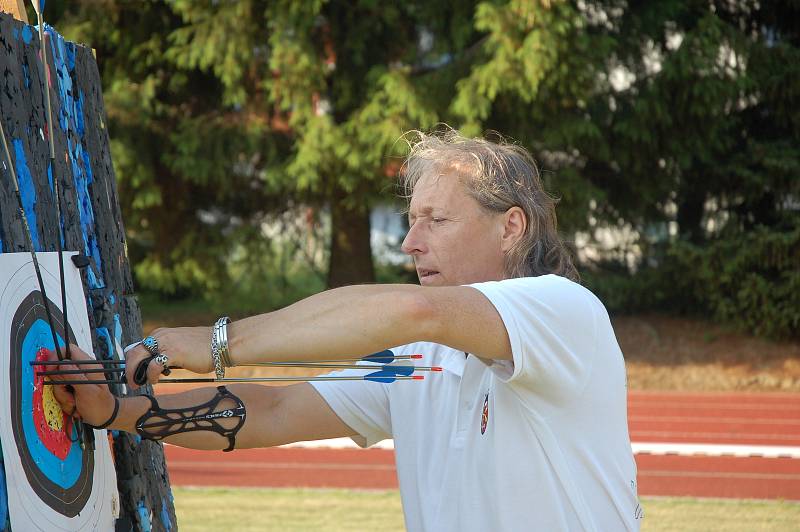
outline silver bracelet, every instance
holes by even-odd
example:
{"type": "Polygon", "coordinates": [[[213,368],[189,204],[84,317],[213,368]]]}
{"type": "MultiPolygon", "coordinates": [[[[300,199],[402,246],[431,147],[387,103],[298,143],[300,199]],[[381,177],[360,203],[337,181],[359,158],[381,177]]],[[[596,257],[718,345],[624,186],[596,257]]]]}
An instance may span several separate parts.
{"type": "Polygon", "coordinates": [[[224,367],[233,367],[234,365],[230,356],[228,337],[227,326],[232,320],[226,316],[218,320],[219,325],[218,329],[219,333],[219,340],[220,354],[222,361],[224,367]]]}
{"type": "Polygon", "coordinates": [[[216,379],[223,379],[225,375],[225,368],[233,365],[231,362],[229,355],[227,335],[227,324],[231,321],[229,317],[225,316],[218,319],[212,328],[211,349],[211,353],[214,364],[216,379]]]}

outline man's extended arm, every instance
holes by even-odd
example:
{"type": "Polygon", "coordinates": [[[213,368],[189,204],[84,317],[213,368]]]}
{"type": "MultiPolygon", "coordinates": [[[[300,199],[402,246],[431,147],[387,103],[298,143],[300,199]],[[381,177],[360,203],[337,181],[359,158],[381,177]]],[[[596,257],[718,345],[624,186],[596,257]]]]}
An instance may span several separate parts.
{"type": "MultiPolygon", "coordinates": [[[[419,341],[430,341],[490,358],[511,359],[511,349],[505,326],[491,302],[476,289],[464,286],[444,287],[422,287],[414,285],[362,285],[344,287],[319,293],[283,309],[234,322],[228,326],[231,359],[238,365],[267,361],[308,360],[365,355],[391,347],[419,341]]],[[[177,365],[198,372],[209,372],[212,368],[209,345],[211,329],[204,327],[163,329],[154,332],[161,347],[177,365]]],[[[133,367],[149,354],[141,347],[128,353],[128,363],[133,367]]],[[[157,381],[159,367],[152,363],[149,374],[151,383],[157,381]]]]}
{"type": "Polygon", "coordinates": [[[433,288],[413,285],[362,285],[345,287],[317,294],[276,312],[252,317],[234,323],[229,327],[230,349],[236,363],[246,364],[266,360],[309,358],[311,352],[315,358],[325,358],[342,354],[364,355],[390,347],[420,341],[426,341],[448,345],[460,350],[479,353],[491,358],[510,358],[510,347],[503,323],[490,301],[476,289],[462,286],[433,288]]]}

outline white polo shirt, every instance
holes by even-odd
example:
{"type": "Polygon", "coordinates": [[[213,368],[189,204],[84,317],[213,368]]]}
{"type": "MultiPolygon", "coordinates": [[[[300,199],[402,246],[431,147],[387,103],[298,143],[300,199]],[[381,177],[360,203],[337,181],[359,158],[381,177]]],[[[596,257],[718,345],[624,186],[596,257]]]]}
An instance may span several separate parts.
{"type": "MultiPolygon", "coordinates": [[[[421,342],[392,349],[397,354],[423,353],[420,365],[443,365],[444,372],[427,374],[424,381],[400,381],[390,384],[357,381],[316,382],[312,384],[342,420],[362,436],[353,439],[364,447],[394,437],[397,470],[407,529],[413,531],[585,530],[590,531],[639,530],[641,514],[636,493],[636,468],[628,433],[626,409],[626,379],[624,363],[605,308],[589,290],[560,276],[551,275],[472,284],[496,306],[509,334],[514,362],[483,359],[437,344],[421,342]]],[[[341,373],[364,374],[353,370],[341,373]]]]}

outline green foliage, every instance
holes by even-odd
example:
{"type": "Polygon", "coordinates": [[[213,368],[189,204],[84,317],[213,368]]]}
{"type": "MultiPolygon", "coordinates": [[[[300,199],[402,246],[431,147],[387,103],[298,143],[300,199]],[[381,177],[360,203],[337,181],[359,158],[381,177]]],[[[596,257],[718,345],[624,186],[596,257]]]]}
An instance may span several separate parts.
{"type": "MultiPolygon", "coordinates": [[[[200,295],[161,288],[140,291],[139,298],[143,313],[147,319],[174,326],[209,323],[222,314],[229,315],[235,319],[279,309],[324,289],[324,275],[307,261],[297,260],[297,249],[291,241],[282,242],[265,240],[261,240],[248,246],[241,246],[233,251],[226,282],[217,284],[205,283],[212,286],[200,295]]],[[[170,279],[168,274],[150,278],[170,279]]]]}
{"type": "MultiPolygon", "coordinates": [[[[255,257],[260,251],[257,235],[265,219],[301,203],[322,207],[337,202],[365,217],[369,206],[390,190],[392,159],[398,152],[398,139],[408,129],[430,127],[440,119],[421,88],[412,83],[418,31],[424,20],[445,27],[449,22],[421,3],[395,6],[366,2],[266,2],[258,0],[207,3],[186,1],[135,3],[121,2],[56,2],[50,8],[53,21],[68,38],[90,43],[96,50],[103,81],[111,137],[132,259],[140,286],[173,294],[201,293],[229,283],[233,274],[229,258],[244,247],[255,257]]],[[[368,256],[352,256],[352,262],[373,260],[368,256]]]]}
{"type": "Polygon", "coordinates": [[[284,241],[273,240],[269,241],[261,240],[248,245],[243,245],[234,251],[230,261],[230,282],[211,290],[204,295],[210,303],[222,304],[231,312],[243,317],[281,308],[325,289],[324,276],[309,260],[299,260],[296,242],[290,240],[284,241]]]}
{"type": "Polygon", "coordinates": [[[767,229],[759,227],[750,233],[713,242],[704,249],[693,246],[685,246],[686,263],[695,263],[697,284],[705,287],[703,303],[721,320],[733,323],[757,334],[776,337],[800,336],[800,229],[784,233],[771,232],[767,229]]]}
{"type": "MultiPolygon", "coordinates": [[[[246,277],[256,283],[270,276],[259,264],[285,264],[284,242],[271,242],[262,229],[265,220],[303,205],[338,213],[328,234],[330,249],[353,238],[371,206],[390,198],[406,130],[428,129],[443,121],[470,135],[496,129],[529,149],[540,163],[547,188],[559,198],[560,228],[568,234],[625,226],[644,236],[653,227],[673,223],[678,234],[653,242],[642,235],[638,244],[643,251],[636,274],[620,272],[597,282],[612,308],[660,309],[679,312],[698,307],[760,333],[783,336],[795,326],[792,291],[797,281],[793,274],[768,275],[746,260],[729,282],[721,263],[710,263],[724,242],[749,242],[758,235],[795,234],[800,183],[800,10],[795,2],[652,2],[527,0],[404,2],[289,0],[106,2],[55,1],[47,3],[48,19],[69,38],[90,43],[97,50],[132,262],[140,285],[173,294],[212,292],[246,277]],[[766,300],[772,326],[754,315],[766,300]],[[695,271],[721,272],[716,281],[695,271]]],[[[371,261],[367,245],[355,253],[336,248],[339,268],[371,261]]]]}
{"type": "Polygon", "coordinates": [[[683,241],[675,242],[666,248],[657,267],[644,268],[633,275],[618,267],[584,273],[583,280],[601,299],[611,312],[628,313],[658,310],[669,310],[676,313],[714,316],[718,320],[756,334],[776,338],[800,338],[800,228],[787,232],[774,232],[762,226],[751,232],[715,240],[702,247],[683,241]]]}

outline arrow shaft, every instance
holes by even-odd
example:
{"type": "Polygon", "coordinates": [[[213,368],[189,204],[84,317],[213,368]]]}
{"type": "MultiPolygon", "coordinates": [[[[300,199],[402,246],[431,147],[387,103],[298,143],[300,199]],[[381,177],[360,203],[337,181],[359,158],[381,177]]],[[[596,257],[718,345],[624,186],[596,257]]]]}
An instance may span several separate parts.
{"type": "MultiPolygon", "coordinates": [[[[347,381],[370,380],[368,375],[362,376],[353,376],[283,377],[243,378],[225,378],[221,379],[209,378],[192,378],[180,379],[176,378],[160,379],[159,383],[247,383],[270,382],[302,382],[325,381],[347,381]]],[[[97,384],[124,384],[127,382],[122,379],[105,379],[103,380],[94,380],[59,382],[47,381],[42,384],[47,385],[63,385],[67,384],[72,385],[97,384]]],[[[396,380],[422,380],[422,376],[386,375],[378,378],[396,380]]]]}
{"type": "Polygon", "coordinates": [[[69,370],[46,371],[36,372],[37,376],[47,377],[65,375],[84,374],[107,373],[122,373],[126,370],[123,368],[117,368],[110,367],[106,368],[93,368],[69,370]]]}
{"type": "Polygon", "coordinates": [[[29,363],[33,366],[54,366],[67,364],[74,365],[87,365],[91,364],[96,365],[125,365],[125,360],[110,360],[98,359],[96,360],[71,360],[67,361],[47,360],[37,361],[39,360],[34,360],[29,363]]]}

